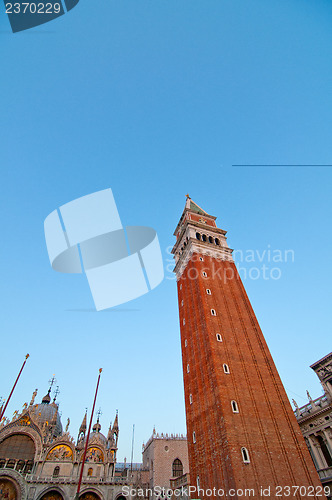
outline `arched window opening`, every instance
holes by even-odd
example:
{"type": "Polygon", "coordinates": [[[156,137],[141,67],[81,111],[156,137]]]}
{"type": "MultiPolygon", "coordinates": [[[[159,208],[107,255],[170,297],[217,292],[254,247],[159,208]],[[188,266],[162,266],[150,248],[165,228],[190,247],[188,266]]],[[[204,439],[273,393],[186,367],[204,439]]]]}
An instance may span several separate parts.
{"type": "Polygon", "coordinates": [[[16,470],[20,472],[21,471],[24,469],[25,463],[23,460],[19,460],[17,463],[16,468],[16,470]]]}
{"type": "Polygon", "coordinates": [[[204,261],[203,257],[200,257],[199,259],[200,261],[204,261]]]}
{"type": "Polygon", "coordinates": [[[30,473],[32,470],[33,466],[33,462],[32,460],[28,460],[26,463],[24,470],[25,473],[30,473]]]}
{"type": "Polygon", "coordinates": [[[208,240],[209,238],[209,243],[213,244],[213,242],[214,242],[212,237],[210,235],[209,237],[208,240]]]}
{"type": "Polygon", "coordinates": [[[207,241],[207,237],[204,233],[202,236],[202,239],[205,243],[207,241]]]}
{"type": "Polygon", "coordinates": [[[185,347],[187,347],[187,339],[185,339],[185,347]]]}
{"type": "Polygon", "coordinates": [[[216,316],[216,311],[213,309],[211,309],[211,314],[212,316],[216,316]]]}
{"type": "Polygon", "coordinates": [[[242,447],[241,450],[243,461],[245,463],[250,463],[250,460],[248,450],[244,447],[242,447]]]}
{"type": "Polygon", "coordinates": [[[218,238],[215,238],[215,244],[219,246],[220,244],[220,242],[218,238]]]}
{"type": "Polygon", "coordinates": [[[53,478],[55,478],[59,477],[60,471],[60,467],[58,466],[56,466],[53,471],[53,478]]]}
{"type": "Polygon", "coordinates": [[[227,364],[223,364],[224,373],[229,374],[230,372],[229,368],[227,364]]]}
{"type": "Polygon", "coordinates": [[[187,373],[191,372],[190,371],[190,368],[188,363],[187,365],[187,373]]]}
{"type": "Polygon", "coordinates": [[[209,295],[211,295],[211,290],[210,289],[206,289],[206,293],[209,295]]]}
{"type": "Polygon", "coordinates": [[[191,405],[193,401],[193,399],[192,394],[189,395],[189,401],[191,405]]]}
{"type": "Polygon", "coordinates": [[[200,488],[200,481],[199,474],[196,479],[197,486],[197,490],[201,489],[200,488]]]}
{"type": "Polygon", "coordinates": [[[235,413],[239,413],[239,411],[238,407],[237,402],[233,400],[231,403],[232,407],[232,411],[235,413]]]}
{"type": "Polygon", "coordinates": [[[196,435],[194,430],[193,435],[193,442],[195,445],[196,441],[196,435]]]}
{"type": "Polygon", "coordinates": [[[218,342],[222,342],[222,338],[220,334],[216,334],[216,337],[218,342]]]}
{"type": "Polygon", "coordinates": [[[207,277],[207,273],[204,271],[203,270],[202,275],[203,277],[207,277]]]}
{"type": "Polygon", "coordinates": [[[200,233],[197,232],[196,234],[196,238],[197,240],[201,240],[201,236],[200,233]]]}
{"type": "Polygon", "coordinates": [[[87,474],[87,476],[91,477],[93,474],[93,469],[91,468],[89,468],[87,474]]]}
{"type": "Polygon", "coordinates": [[[179,477],[183,475],[183,465],[180,459],[178,459],[178,458],[174,460],[172,466],[172,474],[174,478],[177,477],[179,477]]]}

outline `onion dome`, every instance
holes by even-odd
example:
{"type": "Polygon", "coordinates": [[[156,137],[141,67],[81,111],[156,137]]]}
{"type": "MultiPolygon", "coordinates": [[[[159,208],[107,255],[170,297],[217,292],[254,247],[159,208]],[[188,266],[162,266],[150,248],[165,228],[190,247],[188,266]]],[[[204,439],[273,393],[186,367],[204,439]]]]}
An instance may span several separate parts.
{"type": "Polygon", "coordinates": [[[93,429],[93,433],[100,433],[101,427],[100,422],[99,424],[99,419],[98,419],[96,424],[94,424],[93,429]]]}
{"type": "MultiPolygon", "coordinates": [[[[99,422],[99,416],[97,420],[97,421],[94,425],[91,433],[89,439],[89,445],[94,444],[104,446],[106,446],[107,440],[105,436],[100,432],[101,430],[101,426],[99,422]]],[[[84,441],[85,443],[86,437],[86,436],[85,436],[84,441]]]]}
{"type": "Polygon", "coordinates": [[[48,393],[44,396],[42,400],[42,404],[49,404],[51,402],[51,398],[50,395],[51,389],[49,389],[48,393]]]}

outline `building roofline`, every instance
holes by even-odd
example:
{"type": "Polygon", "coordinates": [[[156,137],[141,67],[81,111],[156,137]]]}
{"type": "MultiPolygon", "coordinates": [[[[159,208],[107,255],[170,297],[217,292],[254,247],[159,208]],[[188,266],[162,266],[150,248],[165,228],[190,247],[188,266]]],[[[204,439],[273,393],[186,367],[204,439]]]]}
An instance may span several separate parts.
{"type": "Polygon", "coordinates": [[[328,359],[332,359],[332,352],[328,354],[322,358],[311,365],[310,364],[310,368],[314,369],[316,367],[323,362],[327,361],[328,359]]]}

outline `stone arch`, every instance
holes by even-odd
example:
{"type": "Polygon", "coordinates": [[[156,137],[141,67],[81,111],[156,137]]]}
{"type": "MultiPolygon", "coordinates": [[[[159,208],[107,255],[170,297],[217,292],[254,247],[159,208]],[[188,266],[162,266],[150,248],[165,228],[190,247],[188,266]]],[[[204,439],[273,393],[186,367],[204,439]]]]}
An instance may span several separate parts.
{"type": "Polygon", "coordinates": [[[36,458],[36,446],[33,437],[27,433],[22,433],[17,431],[4,436],[0,443],[0,456],[2,467],[5,461],[7,462],[6,468],[14,469],[18,463],[19,464],[20,470],[25,473],[28,473],[32,471],[36,458]]]}
{"type": "Polygon", "coordinates": [[[55,486],[46,486],[42,491],[37,498],[39,500],[66,500],[67,497],[66,497],[64,493],[59,487],[55,486]]]}
{"type": "Polygon", "coordinates": [[[35,455],[34,460],[36,461],[40,458],[42,451],[42,443],[41,438],[37,431],[33,429],[28,427],[19,426],[15,426],[10,428],[5,428],[0,434],[0,446],[3,441],[7,438],[16,434],[25,435],[29,437],[34,441],[35,449],[35,455]]]}
{"type": "MultiPolygon", "coordinates": [[[[104,463],[105,459],[105,453],[100,446],[93,444],[89,445],[91,444],[89,443],[85,460],[85,463],[104,463]]],[[[82,461],[83,455],[82,455],[80,459],[80,461],[82,461]]]]}
{"type": "Polygon", "coordinates": [[[45,460],[48,461],[73,461],[75,453],[72,444],[65,441],[58,441],[60,442],[55,442],[48,448],[46,452],[46,456],[45,460]]]}
{"type": "Polygon", "coordinates": [[[183,466],[182,461],[178,458],[177,458],[173,461],[172,466],[172,477],[179,477],[183,475],[183,466]]]}
{"type": "Polygon", "coordinates": [[[6,469],[0,471],[0,484],[6,484],[6,480],[12,485],[16,494],[15,500],[24,500],[27,498],[26,485],[20,474],[14,470],[6,469]]]}
{"type": "Polygon", "coordinates": [[[100,491],[96,488],[93,488],[89,487],[85,489],[80,493],[80,495],[79,500],[104,500],[104,497],[100,491]]]}
{"type": "Polygon", "coordinates": [[[125,496],[123,494],[119,494],[116,498],[116,500],[127,500],[125,496]]]}

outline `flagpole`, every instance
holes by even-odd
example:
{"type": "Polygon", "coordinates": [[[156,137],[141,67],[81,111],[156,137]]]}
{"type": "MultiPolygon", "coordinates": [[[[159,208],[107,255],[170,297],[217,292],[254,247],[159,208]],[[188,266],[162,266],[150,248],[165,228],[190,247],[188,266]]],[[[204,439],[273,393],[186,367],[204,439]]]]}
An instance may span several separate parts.
{"type": "Polygon", "coordinates": [[[85,444],[85,447],[82,459],[82,465],[80,473],[78,485],[76,494],[75,499],[78,499],[80,491],[85,462],[87,450],[89,439],[93,417],[95,406],[97,396],[102,368],[99,369],[99,374],[95,393],[93,405],[90,420],[88,431],[85,444]]]}
{"type": "Polygon", "coordinates": [[[7,408],[9,402],[16,386],[19,379],[26,363],[27,359],[29,358],[29,354],[28,353],[25,357],[25,360],[18,375],[14,384],[7,400],[1,412],[0,417],[0,423],[1,421],[7,408]]]}

